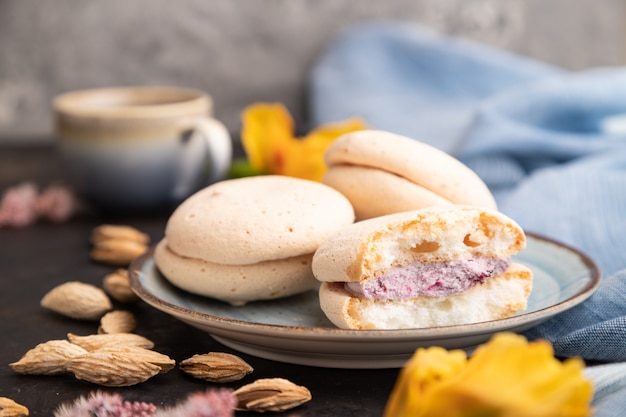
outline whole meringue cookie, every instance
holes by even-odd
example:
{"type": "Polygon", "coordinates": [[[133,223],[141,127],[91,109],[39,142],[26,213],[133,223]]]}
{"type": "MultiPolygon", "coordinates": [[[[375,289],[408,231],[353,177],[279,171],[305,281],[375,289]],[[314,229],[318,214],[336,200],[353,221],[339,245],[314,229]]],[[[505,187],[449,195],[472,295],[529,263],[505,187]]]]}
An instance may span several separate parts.
{"type": "Polygon", "coordinates": [[[250,301],[283,297],[312,289],[317,283],[312,273],[311,262],[314,253],[324,240],[339,229],[354,222],[354,210],[346,197],[329,186],[316,182],[284,176],[269,175],[228,180],[216,183],[196,193],[183,202],[171,215],[166,226],[164,239],[155,247],[155,262],[162,273],[171,283],[187,291],[225,301],[239,306],[250,301]]]}
{"type": "Polygon", "coordinates": [[[488,188],[475,172],[450,155],[434,147],[410,138],[384,131],[370,130],[363,130],[342,135],[326,150],[325,159],[328,169],[323,179],[324,183],[340,191],[351,201],[356,213],[356,220],[362,220],[383,215],[435,206],[458,204],[474,206],[489,209],[496,209],[496,204],[493,196],[488,188]]]}

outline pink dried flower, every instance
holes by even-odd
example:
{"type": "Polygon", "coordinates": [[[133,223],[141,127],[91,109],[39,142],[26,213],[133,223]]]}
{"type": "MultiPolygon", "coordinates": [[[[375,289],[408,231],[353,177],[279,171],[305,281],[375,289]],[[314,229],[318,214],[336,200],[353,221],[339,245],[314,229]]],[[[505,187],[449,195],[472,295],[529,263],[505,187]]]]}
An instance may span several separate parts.
{"type": "Polygon", "coordinates": [[[153,417],[156,411],[156,405],[149,403],[123,401],[121,395],[117,394],[109,394],[105,392],[98,391],[92,393],[87,397],[80,397],[71,404],[63,404],[57,408],[54,413],[54,417],[153,417]]]}
{"type": "Polygon", "coordinates": [[[184,401],[180,404],[174,407],[160,410],[158,410],[154,417],[230,417],[234,416],[234,408],[236,404],[236,398],[230,389],[214,389],[201,393],[195,393],[191,395],[184,401]]]}
{"type": "Polygon", "coordinates": [[[37,218],[37,213],[35,208],[35,204],[37,197],[37,187],[32,183],[26,182],[10,188],[5,191],[0,202],[0,226],[25,227],[35,222],[37,218]]]}
{"type": "Polygon", "coordinates": [[[77,202],[75,197],[71,191],[66,187],[58,185],[53,185],[45,189],[35,202],[35,208],[38,215],[47,220],[58,223],[68,220],[76,211],[77,207],[77,202]]]}
{"type": "Polygon", "coordinates": [[[236,398],[229,389],[215,389],[200,393],[195,393],[179,404],[173,407],[159,409],[152,403],[124,401],[120,394],[111,394],[99,391],[90,393],[89,397],[80,397],[72,403],[60,405],[54,413],[54,417],[233,417],[236,398]]]}

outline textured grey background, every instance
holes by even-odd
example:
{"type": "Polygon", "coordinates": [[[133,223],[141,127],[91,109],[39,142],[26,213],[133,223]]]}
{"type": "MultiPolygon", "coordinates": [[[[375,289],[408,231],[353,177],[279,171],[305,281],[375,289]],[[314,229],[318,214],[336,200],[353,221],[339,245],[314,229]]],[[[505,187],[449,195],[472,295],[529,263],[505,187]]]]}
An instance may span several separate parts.
{"type": "Polygon", "coordinates": [[[245,106],[256,101],[277,101],[286,104],[301,127],[306,126],[306,78],[310,68],[325,46],[343,27],[358,22],[379,19],[392,19],[418,22],[442,33],[465,37],[572,69],[624,64],[626,51],[626,2],[621,0],[178,0],[0,0],[0,139],[31,140],[51,137],[52,127],[50,101],[55,94],[74,89],[119,85],[169,84],[205,89],[215,97],[217,115],[235,135],[240,129],[239,114],[245,106]]]}

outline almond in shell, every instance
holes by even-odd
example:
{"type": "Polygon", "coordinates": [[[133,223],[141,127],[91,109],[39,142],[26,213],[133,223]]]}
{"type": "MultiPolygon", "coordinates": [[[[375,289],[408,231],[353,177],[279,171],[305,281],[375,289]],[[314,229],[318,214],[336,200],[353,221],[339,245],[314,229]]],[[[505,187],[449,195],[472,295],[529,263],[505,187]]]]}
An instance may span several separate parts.
{"type": "Polygon", "coordinates": [[[102,334],[125,333],[132,333],[136,327],[136,320],[133,314],[129,311],[115,310],[107,313],[101,318],[98,333],[102,334]]]}
{"type": "Polygon", "coordinates": [[[114,265],[123,266],[129,265],[134,259],[148,250],[148,245],[150,241],[149,236],[130,226],[105,224],[92,230],[90,240],[93,245],[90,255],[92,259],[98,262],[114,265]]]}
{"type": "Polygon", "coordinates": [[[9,398],[5,397],[0,397],[0,417],[25,417],[29,415],[29,411],[28,408],[20,404],[9,398]]]}
{"type": "Polygon", "coordinates": [[[133,358],[139,361],[143,361],[157,366],[161,369],[159,373],[165,373],[173,369],[176,364],[175,360],[164,354],[152,350],[134,346],[109,346],[97,350],[97,352],[111,352],[133,358]]]}
{"type": "Polygon", "coordinates": [[[265,379],[259,379],[249,384],[245,385],[234,391],[237,401],[237,406],[235,410],[244,411],[268,412],[266,411],[281,412],[296,407],[306,402],[310,401],[312,397],[310,392],[306,387],[300,386],[286,379],[280,378],[267,378],[265,379]]]}
{"type": "Polygon", "coordinates": [[[221,352],[210,352],[206,354],[195,355],[180,362],[179,366],[182,371],[196,378],[212,382],[225,383],[239,380],[254,371],[253,368],[242,359],[235,355],[221,352]]]}
{"type": "Polygon", "coordinates": [[[103,288],[112,298],[121,303],[129,303],[137,301],[139,298],[134,292],[130,286],[128,269],[120,268],[115,271],[105,276],[103,280],[103,288]]]}
{"type": "Polygon", "coordinates": [[[132,241],[148,245],[150,241],[150,237],[146,234],[133,227],[125,225],[103,224],[93,229],[90,237],[90,241],[93,245],[97,245],[104,241],[111,240],[119,240],[132,241]]]}
{"type": "Polygon", "coordinates": [[[141,347],[147,349],[151,349],[154,347],[154,343],[145,337],[131,333],[96,334],[94,335],[80,336],[70,333],[69,332],[68,338],[71,343],[78,345],[88,351],[95,351],[104,347],[117,346],[132,346],[141,347]]]}
{"type": "Polygon", "coordinates": [[[42,375],[53,375],[65,373],[68,361],[73,358],[87,353],[87,351],[81,347],[64,340],[53,340],[39,344],[25,353],[19,361],[9,364],[14,371],[21,374],[42,375]]]}
{"type": "Polygon", "coordinates": [[[91,258],[95,261],[107,264],[119,266],[127,266],[136,258],[144,253],[148,250],[148,246],[143,243],[129,240],[113,239],[111,240],[104,240],[93,247],[90,253],[91,258]]]}
{"type": "Polygon", "coordinates": [[[101,317],[108,311],[112,309],[111,301],[103,290],[90,284],[76,281],[70,281],[55,287],[43,296],[40,302],[41,306],[71,318],[85,320],[97,320],[101,317]]]}
{"type": "Polygon", "coordinates": [[[78,379],[87,381],[96,384],[109,387],[119,387],[135,385],[145,381],[161,372],[161,367],[137,357],[118,351],[97,350],[72,359],[67,363],[67,370],[72,373],[78,379]]]}

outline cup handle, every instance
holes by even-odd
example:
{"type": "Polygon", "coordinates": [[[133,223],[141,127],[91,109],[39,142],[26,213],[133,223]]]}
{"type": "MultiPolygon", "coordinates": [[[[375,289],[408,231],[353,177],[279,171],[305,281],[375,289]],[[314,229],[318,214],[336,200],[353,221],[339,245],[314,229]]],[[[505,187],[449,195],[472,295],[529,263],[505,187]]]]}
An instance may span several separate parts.
{"type": "Polygon", "coordinates": [[[227,129],[220,121],[207,117],[198,119],[190,130],[183,132],[180,138],[182,148],[180,154],[179,167],[176,184],[174,188],[172,197],[177,201],[185,198],[198,188],[207,185],[225,178],[231,162],[233,149],[232,141],[227,129]]]}

